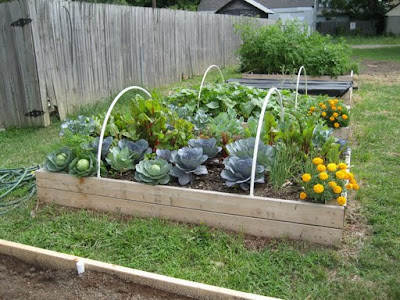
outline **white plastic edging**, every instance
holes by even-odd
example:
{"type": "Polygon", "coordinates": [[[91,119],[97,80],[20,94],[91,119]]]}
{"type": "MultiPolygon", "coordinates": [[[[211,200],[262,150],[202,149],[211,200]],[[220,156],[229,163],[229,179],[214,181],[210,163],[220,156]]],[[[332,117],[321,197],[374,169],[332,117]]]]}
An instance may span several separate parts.
{"type": "Polygon", "coordinates": [[[261,112],[259,120],[258,125],[255,143],[254,148],[251,176],[250,191],[250,196],[254,197],[254,192],[255,176],[257,160],[259,143],[260,141],[260,137],[263,125],[263,122],[265,113],[269,100],[271,96],[274,92],[278,94],[279,98],[279,103],[281,107],[281,110],[280,115],[281,121],[284,121],[284,111],[282,99],[281,95],[278,89],[274,87],[269,90],[269,91],[264,100],[263,106],[261,112]]]}
{"type": "Polygon", "coordinates": [[[102,145],[104,137],[106,127],[111,113],[116,103],[124,93],[130,90],[139,90],[143,92],[150,97],[151,97],[151,95],[148,91],[143,88],[136,86],[130,86],[121,91],[115,98],[111,104],[106,114],[102,127],[101,134],[100,134],[98,150],[97,157],[97,177],[99,178],[101,177],[100,173],[101,165],[101,157],[102,145]]]}
{"type": "Polygon", "coordinates": [[[201,83],[199,92],[198,97],[198,104],[197,106],[199,109],[200,101],[201,94],[205,79],[208,73],[212,68],[216,68],[218,69],[221,76],[223,82],[225,81],[224,77],[220,68],[216,65],[212,65],[210,66],[209,66],[205,73],[204,72],[203,78],[201,83]]]}
{"type": "Polygon", "coordinates": [[[296,88],[295,103],[295,108],[297,108],[298,98],[299,80],[300,82],[301,71],[304,70],[305,82],[305,88],[306,96],[308,92],[307,85],[307,77],[306,70],[304,66],[301,66],[298,72],[296,88]]]}

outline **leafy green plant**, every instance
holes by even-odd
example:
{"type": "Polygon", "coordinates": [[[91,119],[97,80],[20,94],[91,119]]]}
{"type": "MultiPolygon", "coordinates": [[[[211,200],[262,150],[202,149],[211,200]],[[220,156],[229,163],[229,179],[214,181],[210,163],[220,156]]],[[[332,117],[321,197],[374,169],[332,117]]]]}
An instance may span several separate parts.
{"type": "Polygon", "coordinates": [[[64,135],[68,132],[72,133],[73,134],[90,135],[95,132],[96,128],[96,125],[93,119],[89,117],[80,115],[75,120],[67,118],[61,125],[60,135],[64,135]]]}
{"type": "Polygon", "coordinates": [[[136,163],[143,159],[146,154],[150,154],[153,150],[149,147],[149,143],[145,140],[141,139],[135,142],[124,139],[117,142],[120,149],[128,149],[129,155],[133,163],[136,163]]]}
{"type": "MultiPolygon", "coordinates": [[[[80,146],[83,150],[90,151],[96,155],[97,155],[99,146],[99,142],[100,138],[99,137],[95,137],[91,142],[82,143],[80,146]]],[[[113,137],[111,136],[107,136],[109,137],[104,138],[102,143],[101,158],[104,159],[107,155],[113,141],[113,137]]]]}
{"type": "Polygon", "coordinates": [[[254,24],[243,24],[236,27],[242,39],[242,44],[238,51],[240,58],[242,71],[255,71],[261,73],[297,73],[300,66],[304,65],[307,69],[307,73],[314,76],[323,75],[327,75],[336,76],[350,73],[351,70],[358,71],[358,66],[352,59],[351,48],[342,40],[335,42],[328,36],[324,36],[316,32],[308,33],[307,29],[297,22],[286,22],[284,26],[280,23],[261,27],[254,24]]]}
{"type": "Polygon", "coordinates": [[[228,110],[228,112],[221,113],[211,121],[208,125],[206,130],[204,130],[205,135],[215,137],[217,141],[225,145],[234,141],[235,137],[239,137],[243,134],[243,130],[242,123],[244,122],[243,118],[237,118],[236,112],[233,110],[228,110]]]}
{"type": "MultiPolygon", "coordinates": [[[[235,156],[228,156],[224,161],[225,168],[221,173],[221,177],[225,180],[225,184],[229,187],[234,187],[238,185],[244,190],[249,190],[251,177],[252,165],[253,158],[242,158],[235,156]]],[[[264,166],[256,164],[255,183],[264,183],[264,166]]]]}
{"type": "Polygon", "coordinates": [[[44,166],[48,171],[53,172],[63,172],[63,171],[67,172],[68,170],[69,165],[74,158],[74,155],[70,148],[64,147],[54,152],[53,152],[47,156],[45,162],[44,161],[44,166]]]}
{"type": "Polygon", "coordinates": [[[72,161],[69,166],[69,174],[74,175],[78,177],[82,177],[91,176],[95,174],[96,174],[97,168],[97,160],[94,154],[90,153],[86,153],[80,154],[74,159],[72,161]]]}
{"type": "Polygon", "coordinates": [[[169,172],[173,166],[165,160],[160,158],[152,160],[143,160],[139,162],[136,166],[135,178],[138,182],[142,182],[155,185],[160,184],[167,184],[170,180],[169,172]]]}
{"type": "Polygon", "coordinates": [[[203,149],[203,153],[208,156],[209,159],[213,159],[220,151],[221,153],[222,148],[217,146],[217,142],[215,138],[210,138],[208,139],[193,139],[189,140],[188,145],[193,148],[199,147],[203,149]]]}
{"type": "Polygon", "coordinates": [[[115,147],[111,148],[106,158],[107,163],[111,166],[112,169],[121,173],[131,170],[135,170],[134,160],[130,151],[127,147],[122,148],[118,147],[115,147]]]}
{"type": "Polygon", "coordinates": [[[169,174],[176,177],[181,185],[186,185],[194,182],[194,175],[204,175],[208,174],[207,168],[202,165],[208,158],[208,156],[203,154],[203,149],[199,147],[194,148],[185,147],[171,152],[171,161],[174,165],[169,174]]]}

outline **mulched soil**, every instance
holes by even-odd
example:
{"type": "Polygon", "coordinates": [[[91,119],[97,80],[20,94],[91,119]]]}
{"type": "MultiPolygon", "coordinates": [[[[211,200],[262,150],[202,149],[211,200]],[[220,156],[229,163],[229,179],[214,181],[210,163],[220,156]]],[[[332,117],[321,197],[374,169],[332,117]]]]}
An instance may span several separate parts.
{"type": "Polygon", "coordinates": [[[63,299],[67,300],[88,299],[112,300],[116,299],[147,300],[170,300],[174,299],[179,300],[190,300],[191,298],[180,296],[159,290],[129,282],[108,274],[91,271],[87,271],[81,275],[77,275],[77,271],[67,270],[55,270],[43,268],[22,262],[12,257],[0,254],[0,300],[12,299],[15,300],[21,299],[25,300],[29,299],[63,299]]]}

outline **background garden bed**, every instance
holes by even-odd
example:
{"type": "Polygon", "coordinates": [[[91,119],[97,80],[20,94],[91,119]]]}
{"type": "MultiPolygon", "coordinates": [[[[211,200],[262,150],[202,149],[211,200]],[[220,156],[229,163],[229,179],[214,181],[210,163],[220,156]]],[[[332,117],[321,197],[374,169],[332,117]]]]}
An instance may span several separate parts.
{"type": "Polygon", "coordinates": [[[297,239],[328,245],[340,245],[344,223],[344,216],[345,208],[335,205],[326,205],[287,200],[231,194],[167,186],[153,186],[133,182],[92,177],[80,179],[67,174],[55,173],[49,173],[41,170],[36,173],[39,201],[46,203],[53,203],[71,207],[92,209],[110,212],[117,212],[144,217],[158,217],[196,224],[203,223],[214,227],[232,230],[256,236],[297,239]]]}

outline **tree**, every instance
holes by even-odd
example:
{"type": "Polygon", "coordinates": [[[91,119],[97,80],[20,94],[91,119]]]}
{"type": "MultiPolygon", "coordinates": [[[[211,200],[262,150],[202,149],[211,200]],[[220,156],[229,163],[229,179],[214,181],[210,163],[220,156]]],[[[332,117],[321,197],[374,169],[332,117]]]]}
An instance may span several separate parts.
{"type": "Polygon", "coordinates": [[[348,14],[352,18],[360,20],[382,20],[387,11],[398,4],[397,1],[389,0],[323,0],[320,2],[324,4],[327,8],[322,12],[328,16],[335,15],[338,13],[343,13],[348,14]]]}

